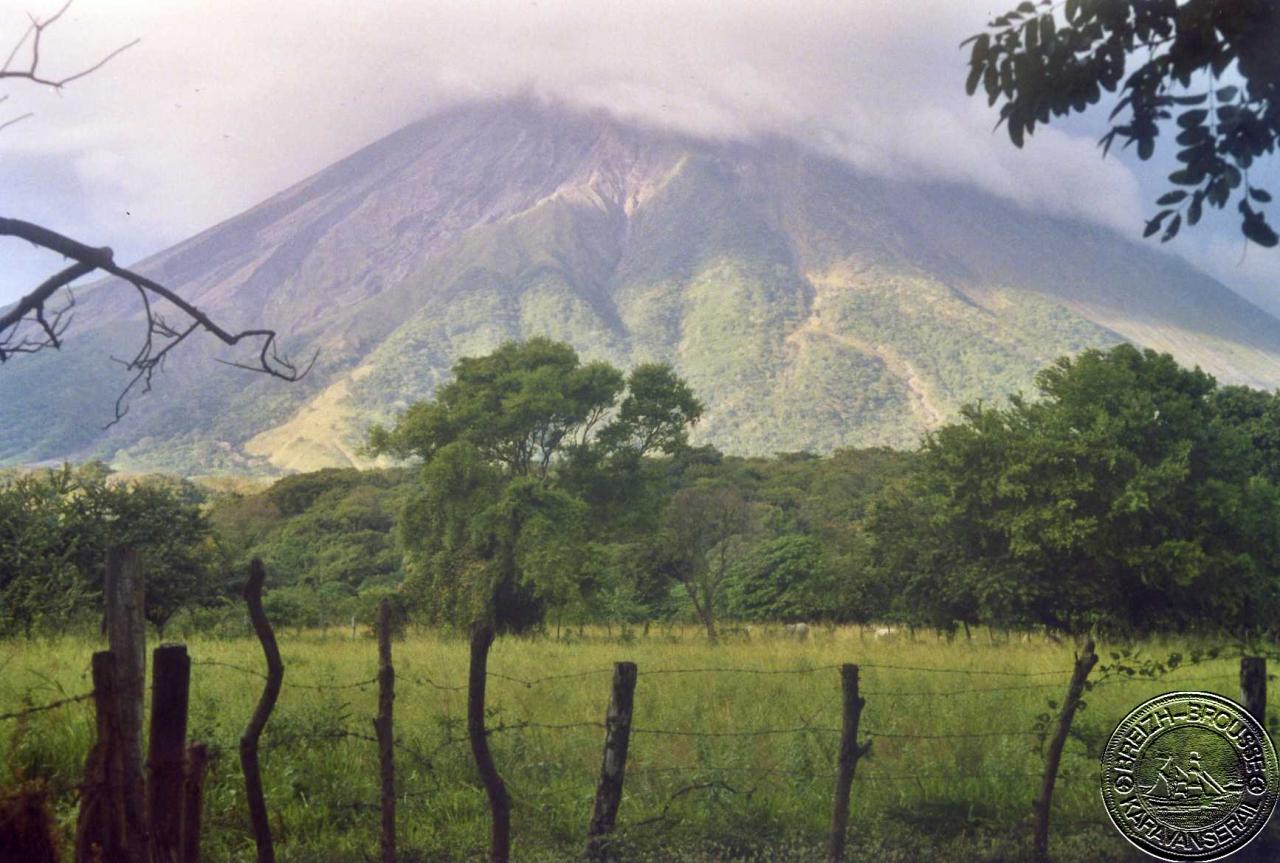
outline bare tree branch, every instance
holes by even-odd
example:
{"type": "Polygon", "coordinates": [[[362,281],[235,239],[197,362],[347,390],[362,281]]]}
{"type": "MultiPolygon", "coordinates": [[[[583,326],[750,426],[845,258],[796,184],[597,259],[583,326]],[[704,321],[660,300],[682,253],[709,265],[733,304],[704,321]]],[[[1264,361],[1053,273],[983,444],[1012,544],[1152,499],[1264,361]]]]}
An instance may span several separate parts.
{"type": "Polygon", "coordinates": [[[113,424],[127,414],[127,396],[140,386],[142,394],[150,391],[153,375],[161,369],[170,352],[198,330],[204,330],[226,345],[235,346],[247,340],[259,343],[257,363],[221,362],[288,381],[298,381],[310,371],[319,353],[313,354],[308,362],[300,366],[279,353],[276,330],[257,328],[231,332],[174,291],[142,275],[116,265],[111,248],[93,248],[42,226],[16,219],[0,218],[0,236],[12,236],[49,250],[75,262],[40,285],[0,316],[0,364],[13,356],[61,346],[62,335],[70,321],[69,312],[74,305],[73,295],[64,307],[51,311],[49,304],[52,297],[75,280],[96,271],[115,276],[131,284],[140,296],[147,328],[143,343],[133,358],[119,361],[134,375],[117,400],[113,424]],[[171,325],[155,308],[157,298],[171,304],[190,320],[182,326],[171,325]]]}
{"type": "Polygon", "coordinates": [[[39,70],[41,40],[45,30],[61,18],[72,4],[73,0],[68,0],[54,15],[42,20],[30,16],[31,24],[12,49],[0,71],[0,79],[9,78],[22,78],[38,84],[58,89],[99,69],[116,56],[139,43],[141,39],[136,39],[112,51],[90,66],[72,74],[59,78],[45,77],[39,70]],[[15,69],[13,64],[22,48],[30,40],[31,46],[30,64],[24,69],[15,69]]]}
{"type": "MultiPolygon", "coordinates": [[[[66,0],[63,6],[51,16],[42,20],[29,15],[30,24],[13,47],[0,68],[0,79],[20,79],[57,90],[98,70],[124,51],[138,44],[141,39],[136,39],[115,49],[91,65],[71,74],[61,77],[50,77],[40,71],[40,56],[41,40],[46,29],[59,20],[71,6],[73,0],[66,0]],[[30,61],[24,68],[15,68],[14,64],[23,48],[30,43],[30,61]]],[[[0,123],[1,130],[33,115],[30,112],[0,123]]],[[[0,102],[5,101],[6,97],[0,97],[0,102]]]]}
{"type": "Polygon", "coordinates": [[[0,123],[0,131],[21,121],[34,116],[34,112],[27,112],[27,113],[14,117],[4,122],[0,123]]]}
{"type": "MultiPolygon", "coordinates": [[[[75,300],[70,284],[95,271],[118,277],[134,286],[140,298],[147,327],[142,344],[132,358],[118,361],[133,375],[115,403],[115,417],[108,426],[120,420],[128,411],[127,399],[132,391],[149,392],[154,374],[161,370],[170,352],[199,329],[210,333],[226,345],[235,346],[244,341],[256,341],[259,345],[256,363],[231,362],[227,364],[290,381],[301,380],[315,364],[316,355],[300,367],[278,352],[276,331],[264,328],[230,332],[174,291],[142,275],[116,265],[111,248],[93,248],[47,228],[17,219],[0,218],[0,236],[16,237],[56,253],[75,263],[49,278],[0,315],[0,365],[17,355],[35,353],[46,348],[60,349],[65,331],[71,322],[75,300]],[[172,325],[157,311],[155,300],[167,301],[190,320],[179,326],[172,325]],[[57,308],[51,302],[61,291],[67,299],[57,308]]],[[[30,15],[30,23],[0,66],[0,80],[16,79],[57,90],[96,71],[141,40],[134,39],[81,70],[59,78],[41,72],[41,42],[46,30],[64,16],[74,0],[67,0],[56,13],[42,20],[30,15]],[[29,47],[29,62],[20,67],[15,65],[24,49],[29,47]]],[[[29,112],[0,122],[0,131],[33,115],[29,112]]],[[[0,103],[8,101],[8,95],[0,95],[0,103]]]]}

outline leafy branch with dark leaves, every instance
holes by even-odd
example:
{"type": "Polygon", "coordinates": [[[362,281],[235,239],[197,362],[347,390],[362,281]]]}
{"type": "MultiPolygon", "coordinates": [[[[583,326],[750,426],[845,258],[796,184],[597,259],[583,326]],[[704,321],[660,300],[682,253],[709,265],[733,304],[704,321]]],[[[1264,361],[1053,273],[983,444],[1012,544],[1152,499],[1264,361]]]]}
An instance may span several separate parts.
{"type": "Polygon", "coordinates": [[[1174,238],[1183,224],[1196,225],[1206,204],[1222,210],[1235,197],[1243,235],[1260,246],[1275,247],[1280,240],[1262,210],[1272,199],[1269,191],[1249,183],[1249,170],[1263,157],[1275,154],[1280,125],[1280,4],[1259,0],[1068,0],[1058,5],[1045,0],[1039,3],[1023,2],[961,45],[971,46],[966,90],[971,96],[981,84],[991,105],[1001,102],[999,122],[1020,149],[1037,125],[1099,104],[1105,91],[1120,96],[1109,117],[1110,128],[1099,141],[1105,155],[1118,139],[1145,161],[1153,156],[1164,121],[1174,120],[1179,167],[1167,176],[1173,188],[1157,200],[1160,209],[1146,224],[1144,237],[1163,231],[1162,242],[1174,238]]]}

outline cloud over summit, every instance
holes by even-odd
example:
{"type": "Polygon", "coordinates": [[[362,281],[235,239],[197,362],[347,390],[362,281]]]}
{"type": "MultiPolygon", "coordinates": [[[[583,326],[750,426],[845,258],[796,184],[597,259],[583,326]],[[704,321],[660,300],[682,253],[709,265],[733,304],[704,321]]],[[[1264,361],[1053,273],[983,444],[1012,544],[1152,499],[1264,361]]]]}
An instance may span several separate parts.
{"type": "MultiPolygon", "coordinates": [[[[790,0],[738,0],[699,4],[666,0],[551,2],[547,0],[386,0],[364,4],[325,0],[173,0],[79,0],[46,39],[48,63],[74,67],[138,36],[143,42],[60,95],[13,84],[8,105],[37,115],[0,134],[0,182],[6,205],[97,242],[115,242],[125,258],[147,254],[248,207],[354,150],[430,112],[460,100],[499,97],[523,91],[701,135],[732,138],[777,133],[831,152],[868,171],[973,183],[1031,208],[1094,219],[1134,234],[1148,202],[1133,172],[1120,159],[1099,160],[1094,127],[1073,135],[1056,128],[1040,131],[1022,152],[992,130],[994,112],[962,92],[966,57],[957,43],[982,27],[996,8],[978,0],[790,0]]],[[[0,38],[17,37],[28,11],[47,14],[57,5],[49,0],[0,0],[0,38]]],[[[17,289],[0,282],[0,300],[17,289]]]]}

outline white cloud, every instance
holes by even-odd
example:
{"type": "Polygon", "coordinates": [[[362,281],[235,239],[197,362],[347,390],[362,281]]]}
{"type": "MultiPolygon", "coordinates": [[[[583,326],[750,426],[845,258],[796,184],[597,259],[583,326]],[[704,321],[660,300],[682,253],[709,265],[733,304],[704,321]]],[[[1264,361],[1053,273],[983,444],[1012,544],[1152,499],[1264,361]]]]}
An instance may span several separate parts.
{"type": "MultiPolygon", "coordinates": [[[[77,0],[67,18],[50,31],[46,51],[51,65],[71,70],[138,36],[143,41],[100,71],[57,94],[12,85],[8,106],[38,115],[0,134],[0,209],[46,211],[49,174],[72,170],[84,199],[59,196],[58,221],[90,242],[114,241],[124,256],[148,253],[238,212],[359,147],[448,102],[524,89],[699,134],[731,137],[773,132],[803,138],[873,172],[918,173],[975,184],[1031,207],[1101,220],[1133,232],[1147,202],[1132,171],[1120,160],[1100,161],[1094,136],[1044,129],[1020,152],[991,130],[993,117],[983,102],[963,95],[965,55],[957,43],[983,25],[995,7],[979,0],[735,0],[701,4],[678,0],[579,0],[373,0],[360,4],[330,0],[77,0]]],[[[26,13],[52,9],[55,0],[0,0],[0,35],[17,35],[26,13]]],[[[0,297],[17,290],[0,276],[0,297]]]]}

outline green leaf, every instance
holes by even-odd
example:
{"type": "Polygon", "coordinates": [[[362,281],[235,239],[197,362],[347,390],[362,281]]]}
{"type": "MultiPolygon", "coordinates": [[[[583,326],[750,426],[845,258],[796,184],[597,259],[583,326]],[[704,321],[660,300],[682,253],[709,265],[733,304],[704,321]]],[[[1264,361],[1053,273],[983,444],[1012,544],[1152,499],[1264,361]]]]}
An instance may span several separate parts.
{"type": "Polygon", "coordinates": [[[1099,144],[1103,149],[1103,158],[1108,154],[1116,135],[1116,130],[1111,130],[1100,139],[1099,144]]]}
{"type": "Polygon", "coordinates": [[[1175,204],[1185,199],[1189,194],[1183,190],[1177,190],[1165,194],[1157,200],[1157,205],[1166,205],[1175,204]]]}
{"type": "Polygon", "coordinates": [[[1263,189],[1250,186],[1248,189],[1249,196],[1254,200],[1261,203],[1268,203],[1272,201],[1272,197],[1270,193],[1263,189]]]}
{"type": "Polygon", "coordinates": [[[1147,224],[1143,234],[1144,238],[1154,235],[1159,229],[1163,219],[1173,212],[1172,210],[1163,210],[1150,220],[1147,224]]]}
{"type": "Polygon", "coordinates": [[[966,94],[972,96],[976,91],[978,83],[982,80],[983,68],[980,64],[972,64],[965,85],[966,94]]]}
{"type": "Polygon", "coordinates": [[[1267,223],[1261,213],[1254,213],[1246,216],[1242,224],[1242,233],[1250,240],[1265,248],[1274,248],[1280,240],[1276,233],[1267,223]]]}
{"type": "Polygon", "coordinates": [[[1177,214],[1169,223],[1165,233],[1161,239],[1161,242],[1167,242],[1175,237],[1181,227],[1182,218],[1181,214],[1177,214]]]}
{"type": "Polygon", "coordinates": [[[990,47],[989,34],[983,33],[977,36],[975,41],[971,50],[970,61],[970,65],[981,65],[987,58],[990,47]]]}
{"type": "Polygon", "coordinates": [[[1238,92],[1238,87],[1232,85],[1218,89],[1215,95],[1218,101],[1230,101],[1234,99],[1238,92]]]}
{"type": "Polygon", "coordinates": [[[1053,14],[1046,14],[1040,18],[1040,44],[1047,46],[1053,43],[1056,33],[1056,26],[1053,14]]]}
{"type": "Polygon", "coordinates": [[[1199,126],[1203,124],[1208,115],[1207,109],[1193,109],[1195,110],[1185,111],[1178,118],[1176,123],[1183,128],[1190,128],[1194,126],[1199,126]]]}
{"type": "Polygon", "coordinates": [[[1200,219],[1202,212],[1202,204],[1205,193],[1201,190],[1197,190],[1187,211],[1187,221],[1189,225],[1196,225],[1200,219]]]}

